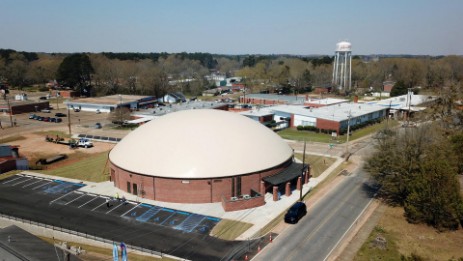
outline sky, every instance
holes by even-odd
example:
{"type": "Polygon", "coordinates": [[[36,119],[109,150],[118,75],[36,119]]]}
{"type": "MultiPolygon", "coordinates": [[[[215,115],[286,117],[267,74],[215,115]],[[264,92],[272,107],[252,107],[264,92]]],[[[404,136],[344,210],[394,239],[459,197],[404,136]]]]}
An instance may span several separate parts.
{"type": "Polygon", "coordinates": [[[352,55],[389,54],[436,55],[463,55],[463,0],[279,0],[81,0],[0,0],[0,49],[34,52],[90,52],[94,53],[105,52],[206,52],[216,54],[282,54],[305,55],[332,55],[339,41],[349,41],[352,45],[352,55]]]}

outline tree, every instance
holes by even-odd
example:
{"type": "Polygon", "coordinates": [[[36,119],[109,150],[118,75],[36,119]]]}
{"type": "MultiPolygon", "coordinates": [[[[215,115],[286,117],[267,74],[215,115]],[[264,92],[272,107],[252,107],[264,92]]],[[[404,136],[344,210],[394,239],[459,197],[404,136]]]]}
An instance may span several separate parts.
{"type": "Polygon", "coordinates": [[[130,110],[126,107],[118,107],[112,112],[108,115],[109,120],[113,123],[117,124],[122,125],[127,121],[131,119],[131,114],[130,110]]]}
{"type": "Polygon", "coordinates": [[[408,93],[408,88],[403,81],[399,81],[397,82],[396,82],[390,93],[390,96],[393,97],[403,95],[408,93]]]}
{"type": "Polygon", "coordinates": [[[461,132],[454,134],[450,139],[450,140],[452,144],[453,153],[451,153],[457,157],[458,167],[458,173],[461,175],[463,175],[463,133],[461,132]]]}
{"type": "Polygon", "coordinates": [[[436,125],[429,124],[413,129],[407,129],[403,132],[393,132],[389,135],[383,135],[378,141],[377,150],[367,161],[366,168],[381,188],[379,192],[380,196],[390,204],[403,206],[408,221],[415,223],[426,223],[435,227],[440,230],[451,229],[457,229],[459,220],[463,219],[463,205],[458,180],[456,179],[458,159],[453,156],[452,147],[444,132],[436,125]]]}
{"type": "Polygon", "coordinates": [[[58,69],[57,76],[57,80],[62,84],[67,85],[80,91],[81,95],[90,96],[90,90],[91,76],[94,72],[89,56],[86,54],[73,54],[66,57],[60,65],[58,69]]]}

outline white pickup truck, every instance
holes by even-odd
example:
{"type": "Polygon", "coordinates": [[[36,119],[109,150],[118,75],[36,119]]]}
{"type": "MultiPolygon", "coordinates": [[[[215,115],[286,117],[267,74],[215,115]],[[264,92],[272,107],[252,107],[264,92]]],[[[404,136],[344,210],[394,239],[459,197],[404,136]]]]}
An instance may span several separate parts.
{"type": "Polygon", "coordinates": [[[89,140],[85,138],[80,138],[77,140],[72,140],[68,143],[71,148],[82,147],[86,148],[93,147],[93,143],[89,140]]]}

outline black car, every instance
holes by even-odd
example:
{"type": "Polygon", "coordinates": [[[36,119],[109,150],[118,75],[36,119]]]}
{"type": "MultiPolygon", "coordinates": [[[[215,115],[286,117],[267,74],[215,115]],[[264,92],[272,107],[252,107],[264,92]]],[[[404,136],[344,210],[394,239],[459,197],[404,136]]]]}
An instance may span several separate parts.
{"type": "Polygon", "coordinates": [[[307,211],[306,206],[304,202],[296,202],[296,203],[292,205],[285,215],[284,220],[287,223],[295,224],[296,223],[305,215],[306,215],[307,211]]]}
{"type": "Polygon", "coordinates": [[[66,117],[67,115],[63,113],[55,113],[55,117],[66,117]]]}

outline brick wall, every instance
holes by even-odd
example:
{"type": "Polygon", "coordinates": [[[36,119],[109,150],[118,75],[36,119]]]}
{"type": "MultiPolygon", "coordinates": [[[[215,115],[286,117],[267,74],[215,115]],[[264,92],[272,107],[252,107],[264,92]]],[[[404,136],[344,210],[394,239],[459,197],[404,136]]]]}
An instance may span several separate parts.
{"type": "Polygon", "coordinates": [[[11,106],[11,110],[13,115],[18,114],[32,112],[36,112],[36,105],[38,111],[49,108],[49,103],[48,101],[46,102],[32,103],[17,105],[13,105],[11,106]]]}
{"type": "Polygon", "coordinates": [[[240,199],[231,201],[226,199],[225,197],[223,201],[222,202],[222,206],[226,212],[240,210],[258,207],[264,205],[265,203],[265,197],[263,196],[258,196],[260,197],[256,197],[248,199],[240,199]]]}
{"type": "Polygon", "coordinates": [[[316,127],[320,129],[327,130],[336,130],[339,135],[340,130],[340,126],[339,122],[333,121],[328,120],[324,119],[317,118],[316,127]]]}
{"type": "MultiPolygon", "coordinates": [[[[138,195],[144,198],[167,202],[180,203],[199,203],[222,202],[223,198],[230,199],[232,195],[232,190],[231,186],[233,177],[229,177],[213,179],[173,179],[156,177],[136,174],[119,168],[110,161],[111,175],[111,179],[118,188],[128,193],[127,186],[127,182],[130,182],[130,193],[133,193],[133,184],[137,184],[138,191],[138,195]]],[[[241,194],[251,194],[251,189],[260,193],[260,186],[262,178],[276,174],[286,167],[291,160],[290,158],[288,161],[274,168],[263,171],[241,176],[241,194]]]]}

